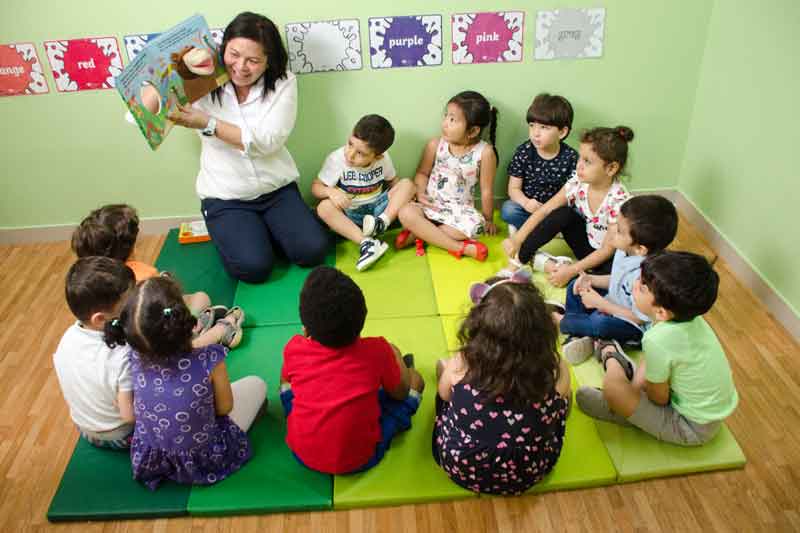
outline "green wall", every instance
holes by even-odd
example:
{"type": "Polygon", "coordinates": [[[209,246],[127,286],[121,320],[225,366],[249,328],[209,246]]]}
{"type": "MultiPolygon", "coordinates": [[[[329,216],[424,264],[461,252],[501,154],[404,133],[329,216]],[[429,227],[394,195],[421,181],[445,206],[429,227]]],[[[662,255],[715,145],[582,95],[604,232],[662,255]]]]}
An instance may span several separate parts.
{"type": "Polygon", "coordinates": [[[800,115],[800,64],[797,31],[800,26],[800,4],[795,0],[774,0],[768,3],[715,2],[708,30],[708,36],[679,184],[679,189],[755,269],[766,282],[800,315],[800,258],[796,218],[800,205],[797,164],[791,155],[798,148],[800,115]]]}
{"type": "Polygon", "coordinates": [[[123,3],[92,0],[68,4],[38,0],[3,0],[0,4],[0,43],[35,41],[52,90],[48,95],[0,98],[0,133],[2,139],[0,175],[5,193],[0,198],[0,229],[76,223],[91,209],[107,202],[127,202],[137,207],[144,218],[198,214],[194,183],[198,166],[199,140],[187,131],[174,131],[158,152],[151,152],[137,130],[123,121],[124,104],[115,90],[62,94],[55,91],[41,44],[43,40],[115,35],[122,46],[123,35],[163,30],[194,12],[202,12],[212,27],[223,27],[241,9],[261,10],[281,27],[288,22],[355,17],[361,21],[365,68],[356,72],[311,74],[299,76],[300,102],[298,122],[288,146],[302,172],[302,189],[306,190],[326,154],[343,143],[352,125],[361,115],[372,112],[382,113],[393,122],[399,136],[391,152],[402,175],[412,175],[426,139],[438,134],[441,113],[447,98],[468,87],[483,92],[500,111],[498,148],[502,159],[494,194],[505,197],[505,166],[515,146],[526,138],[525,112],[534,94],[545,90],[565,95],[576,109],[575,127],[628,124],[635,132],[629,171],[632,189],[668,188],[677,186],[711,8],[711,1],[661,0],[550,1],[546,3],[476,0],[466,4],[441,1],[407,0],[401,3],[358,0],[265,3],[264,7],[246,2],[170,2],[147,0],[123,3]],[[467,10],[526,10],[523,63],[453,66],[447,50],[442,67],[372,70],[368,64],[366,21],[371,16],[442,13],[445,51],[450,46],[450,14],[467,10]],[[536,10],[579,6],[607,8],[604,56],[599,59],[572,61],[533,61],[533,47],[536,10]]]}

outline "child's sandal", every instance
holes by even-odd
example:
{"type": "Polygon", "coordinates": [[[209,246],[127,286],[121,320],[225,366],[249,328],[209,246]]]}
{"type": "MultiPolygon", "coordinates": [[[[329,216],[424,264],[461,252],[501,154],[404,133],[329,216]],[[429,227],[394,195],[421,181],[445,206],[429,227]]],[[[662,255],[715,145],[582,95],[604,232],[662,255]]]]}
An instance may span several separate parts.
{"type": "Polygon", "coordinates": [[[460,260],[464,254],[465,250],[468,245],[474,245],[476,249],[476,255],[474,259],[480,262],[484,262],[488,256],[488,249],[486,245],[478,241],[470,239],[461,241],[461,248],[456,251],[448,250],[448,253],[460,260]]]}
{"type": "Polygon", "coordinates": [[[397,236],[395,240],[395,248],[399,250],[406,247],[410,244],[410,238],[411,232],[407,229],[403,229],[397,236]]]}
{"type": "Polygon", "coordinates": [[[615,340],[597,340],[595,347],[595,355],[601,361],[604,371],[607,367],[607,361],[612,358],[616,360],[620,364],[628,379],[632,380],[635,374],[636,366],[632,359],[629,358],[622,349],[619,343],[615,340]],[[613,350],[604,350],[608,347],[613,347],[613,350]]]}
{"type": "Polygon", "coordinates": [[[425,249],[425,244],[423,240],[421,239],[416,239],[415,241],[416,255],[420,257],[424,256],[426,252],[425,249]]]}
{"type": "Polygon", "coordinates": [[[241,307],[235,306],[230,309],[224,317],[217,322],[223,325],[224,331],[219,341],[222,345],[232,349],[239,345],[243,336],[243,325],[245,318],[245,313],[241,307]]]}
{"type": "Polygon", "coordinates": [[[204,333],[213,327],[216,322],[224,318],[228,314],[229,310],[226,306],[220,305],[215,305],[205,309],[197,316],[197,322],[200,328],[197,335],[204,333]]]}

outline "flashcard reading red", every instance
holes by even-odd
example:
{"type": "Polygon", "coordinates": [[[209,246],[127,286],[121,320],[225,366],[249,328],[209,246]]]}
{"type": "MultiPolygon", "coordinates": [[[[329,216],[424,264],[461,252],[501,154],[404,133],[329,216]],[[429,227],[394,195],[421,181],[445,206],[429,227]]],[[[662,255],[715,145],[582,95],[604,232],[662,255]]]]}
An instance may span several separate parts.
{"type": "Polygon", "coordinates": [[[44,45],[51,67],[57,90],[61,92],[73,92],[87,90],[108,89],[116,87],[114,78],[123,70],[119,47],[115,37],[104,37],[102,38],[89,38],[69,40],[45,41],[44,45]]]}
{"type": "Polygon", "coordinates": [[[34,44],[30,43],[13,43],[0,46],[0,96],[43,94],[48,93],[49,89],[34,44]]]}

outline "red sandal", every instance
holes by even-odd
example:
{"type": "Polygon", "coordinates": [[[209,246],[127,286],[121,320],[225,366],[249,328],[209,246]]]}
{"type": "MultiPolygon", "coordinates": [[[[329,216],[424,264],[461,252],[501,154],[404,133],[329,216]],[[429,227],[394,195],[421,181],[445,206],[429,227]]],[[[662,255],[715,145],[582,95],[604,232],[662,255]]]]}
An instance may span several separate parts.
{"type": "Polygon", "coordinates": [[[420,239],[416,239],[415,242],[416,251],[415,252],[417,256],[421,257],[425,255],[426,254],[424,241],[420,239]]]}
{"type": "Polygon", "coordinates": [[[407,247],[410,243],[410,238],[411,232],[407,229],[403,229],[397,236],[395,240],[395,249],[401,249],[407,247]]]}
{"type": "Polygon", "coordinates": [[[456,251],[448,250],[448,253],[460,260],[464,254],[465,250],[468,245],[474,245],[477,253],[475,259],[480,262],[484,262],[488,256],[488,249],[486,245],[478,241],[470,239],[461,241],[461,248],[456,251]]]}

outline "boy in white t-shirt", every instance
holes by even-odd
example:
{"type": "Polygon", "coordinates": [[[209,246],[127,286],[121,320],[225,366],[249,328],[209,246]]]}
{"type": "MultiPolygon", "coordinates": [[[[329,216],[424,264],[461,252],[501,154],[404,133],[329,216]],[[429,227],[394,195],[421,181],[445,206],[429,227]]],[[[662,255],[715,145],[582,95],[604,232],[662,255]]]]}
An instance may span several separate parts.
{"type": "Polygon", "coordinates": [[[329,154],[311,188],[312,194],[321,201],[317,208],[317,212],[330,228],[340,235],[359,245],[360,255],[355,268],[361,272],[376,262],[388,250],[388,244],[377,239],[396,218],[400,208],[411,200],[415,193],[415,186],[410,180],[398,178],[387,150],[393,143],[395,134],[392,126],[384,117],[377,115],[366,115],[358,121],[344,146],[329,154]]]}
{"type": "Polygon", "coordinates": [[[78,320],[64,334],[53,357],[54,366],[63,395],[70,409],[70,416],[84,438],[95,446],[120,449],[129,447],[134,424],[133,387],[128,358],[129,346],[108,347],[104,339],[104,327],[116,318],[129,290],[136,284],[133,271],[121,261],[107,257],[89,256],[78,260],[70,269],[66,278],[66,299],[71,310],[78,320]]]}

